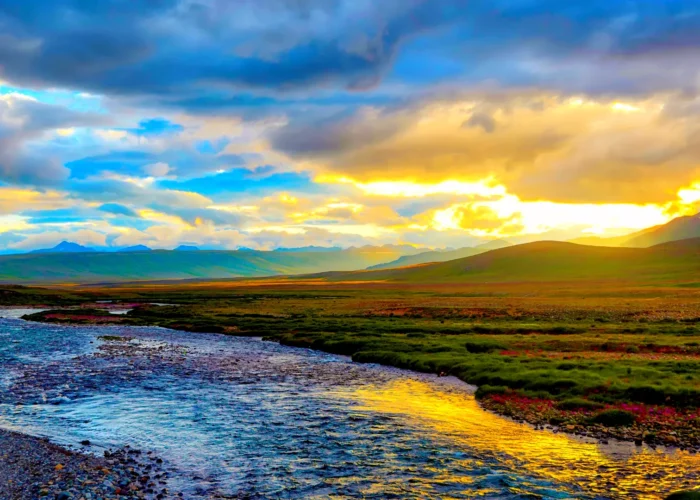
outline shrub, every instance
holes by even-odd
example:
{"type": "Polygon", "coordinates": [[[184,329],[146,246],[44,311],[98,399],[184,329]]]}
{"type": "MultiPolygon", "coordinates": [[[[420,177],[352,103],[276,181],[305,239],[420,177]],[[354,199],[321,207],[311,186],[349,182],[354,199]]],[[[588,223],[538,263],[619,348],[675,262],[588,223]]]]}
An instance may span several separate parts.
{"type": "Polygon", "coordinates": [[[185,330],[196,333],[225,333],[225,328],[219,325],[209,324],[194,324],[192,325],[182,326],[185,330]]]}
{"type": "Polygon", "coordinates": [[[551,394],[560,394],[579,386],[576,381],[568,379],[559,379],[549,376],[548,378],[525,382],[525,388],[531,391],[546,391],[551,394]]]}
{"type": "Polygon", "coordinates": [[[494,343],[480,342],[468,342],[464,345],[468,352],[476,354],[488,353],[497,350],[506,350],[506,347],[502,345],[494,343]]]}
{"type": "Polygon", "coordinates": [[[624,391],[624,395],[628,400],[642,402],[648,404],[664,404],[668,395],[664,390],[651,386],[631,386],[624,391]]]}
{"type": "Polygon", "coordinates": [[[561,334],[580,333],[581,330],[577,328],[564,326],[557,326],[550,329],[548,333],[557,334],[561,334]]]}
{"type": "Polygon", "coordinates": [[[562,410],[596,410],[601,409],[605,406],[596,402],[581,398],[568,398],[558,403],[557,407],[562,410]]]}
{"type": "Polygon", "coordinates": [[[442,345],[438,345],[440,346],[433,346],[427,347],[423,349],[423,352],[432,353],[439,353],[448,352],[452,351],[452,348],[448,346],[442,345]]]}
{"type": "Polygon", "coordinates": [[[632,425],[635,421],[635,415],[630,412],[622,410],[607,410],[599,413],[592,418],[592,421],[606,426],[613,427],[627,426],[632,425]]]}
{"type": "Polygon", "coordinates": [[[481,385],[477,390],[475,394],[476,399],[482,399],[490,395],[497,394],[503,394],[508,392],[508,388],[504,386],[481,385]]]}
{"type": "Polygon", "coordinates": [[[677,492],[673,493],[665,498],[665,500],[700,500],[700,489],[695,491],[685,491],[677,492]]]}

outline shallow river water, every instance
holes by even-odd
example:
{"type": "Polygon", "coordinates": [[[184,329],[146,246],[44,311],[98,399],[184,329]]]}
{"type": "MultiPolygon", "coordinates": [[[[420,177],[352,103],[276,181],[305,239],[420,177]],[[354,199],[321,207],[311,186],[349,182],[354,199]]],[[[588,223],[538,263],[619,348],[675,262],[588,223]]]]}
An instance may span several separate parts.
{"type": "MultiPolygon", "coordinates": [[[[679,451],[663,452],[621,443],[604,446],[518,424],[480,409],[467,386],[450,377],[440,378],[370,365],[355,364],[345,357],[286,347],[257,339],[177,332],[158,328],[70,327],[37,324],[7,317],[0,320],[0,426],[47,437],[60,444],[76,446],[85,438],[92,442],[91,452],[101,453],[103,448],[129,445],[158,453],[172,471],[172,486],[191,498],[476,498],[658,498],[671,491],[700,485],[700,457],[679,451]]],[[[26,310],[0,312],[17,318],[26,310]]]]}

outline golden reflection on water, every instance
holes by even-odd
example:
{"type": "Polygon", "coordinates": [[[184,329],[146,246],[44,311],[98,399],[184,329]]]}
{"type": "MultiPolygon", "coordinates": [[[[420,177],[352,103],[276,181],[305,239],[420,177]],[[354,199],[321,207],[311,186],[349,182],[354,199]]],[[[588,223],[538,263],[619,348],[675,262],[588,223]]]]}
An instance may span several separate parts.
{"type": "MultiPolygon", "coordinates": [[[[586,493],[609,498],[659,499],[671,492],[700,486],[700,456],[680,451],[666,452],[636,448],[633,444],[601,445],[580,440],[567,435],[539,430],[509,420],[482,409],[471,395],[462,390],[416,380],[401,379],[382,386],[367,386],[356,389],[348,395],[357,405],[356,409],[382,413],[397,414],[430,431],[433,439],[447,439],[461,447],[474,451],[473,456],[492,457],[507,468],[544,479],[578,486],[586,493]]],[[[475,467],[475,461],[472,457],[464,466],[475,467]]],[[[457,478],[444,478],[453,482],[457,478]]],[[[469,481],[468,476],[459,479],[469,481]]]]}

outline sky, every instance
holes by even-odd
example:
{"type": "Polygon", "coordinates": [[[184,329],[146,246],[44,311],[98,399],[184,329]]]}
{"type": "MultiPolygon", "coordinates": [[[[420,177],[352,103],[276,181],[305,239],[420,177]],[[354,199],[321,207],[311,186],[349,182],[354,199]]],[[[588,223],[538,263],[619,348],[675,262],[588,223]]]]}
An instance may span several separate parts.
{"type": "Polygon", "coordinates": [[[624,234],[700,211],[700,4],[695,0],[215,0],[0,0],[0,252],[17,252],[53,246],[64,239],[95,247],[118,248],[141,244],[157,249],[189,244],[207,248],[257,248],[407,244],[422,247],[460,247],[500,238],[515,242],[624,234]]]}

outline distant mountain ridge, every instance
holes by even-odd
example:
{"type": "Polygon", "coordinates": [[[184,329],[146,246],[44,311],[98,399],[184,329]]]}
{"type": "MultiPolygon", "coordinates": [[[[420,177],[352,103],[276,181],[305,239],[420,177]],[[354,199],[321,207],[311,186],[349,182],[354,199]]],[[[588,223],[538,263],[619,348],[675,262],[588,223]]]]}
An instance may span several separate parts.
{"type": "Polygon", "coordinates": [[[689,216],[678,217],[663,225],[650,228],[635,234],[625,242],[625,246],[638,247],[647,247],[667,242],[695,238],[700,237],[700,214],[689,216]]]}
{"type": "Polygon", "coordinates": [[[95,252],[94,248],[90,248],[73,242],[63,241],[51,248],[34,250],[30,252],[35,254],[44,253],[76,253],[95,252]]]}
{"type": "Polygon", "coordinates": [[[274,251],[287,252],[335,252],[344,250],[340,247],[327,247],[311,245],[312,246],[298,247],[279,247],[274,249],[274,251]]]}
{"type": "Polygon", "coordinates": [[[587,237],[577,238],[569,241],[572,243],[584,244],[596,246],[628,247],[639,248],[644,248],[668,242],[700,237],[700,214],[688,216],[683,216],[675,218],[665,224],[650,227],[627,235],[607,238],[601,237],[587,237]]]}
{"type": "Polygon", "coordinates": [[[152,249],[144,245],[136,245],[132,246],[123,248],[117,250],[117,252],[137,252],[148,251],[152,251],[152,249]]]}
{"type": "Polygon", "coordinates": [[[173,249],[173,251],[197,251],[201,250],[198,247],[190,245],[180,245],[173,249]]]}
{"type": "MultiPolygon", "coordinates": [[[[61,282],[82,283],[120,281],[143,281],[189,279],[212,279],[304,274],[333,271],[350,271],[397,259],[410,249],[393,246],[352,248],[336,251],[263,251],[247,250],[237,251],[215,250],[183,251],[167,250],[107,252],[86,251],[80,252],[43,252],[0,256],[0,282],[10,283],[37,282],[61,282]]],[[[410,248],[413,252],[419,249],[410,248]]]]}

